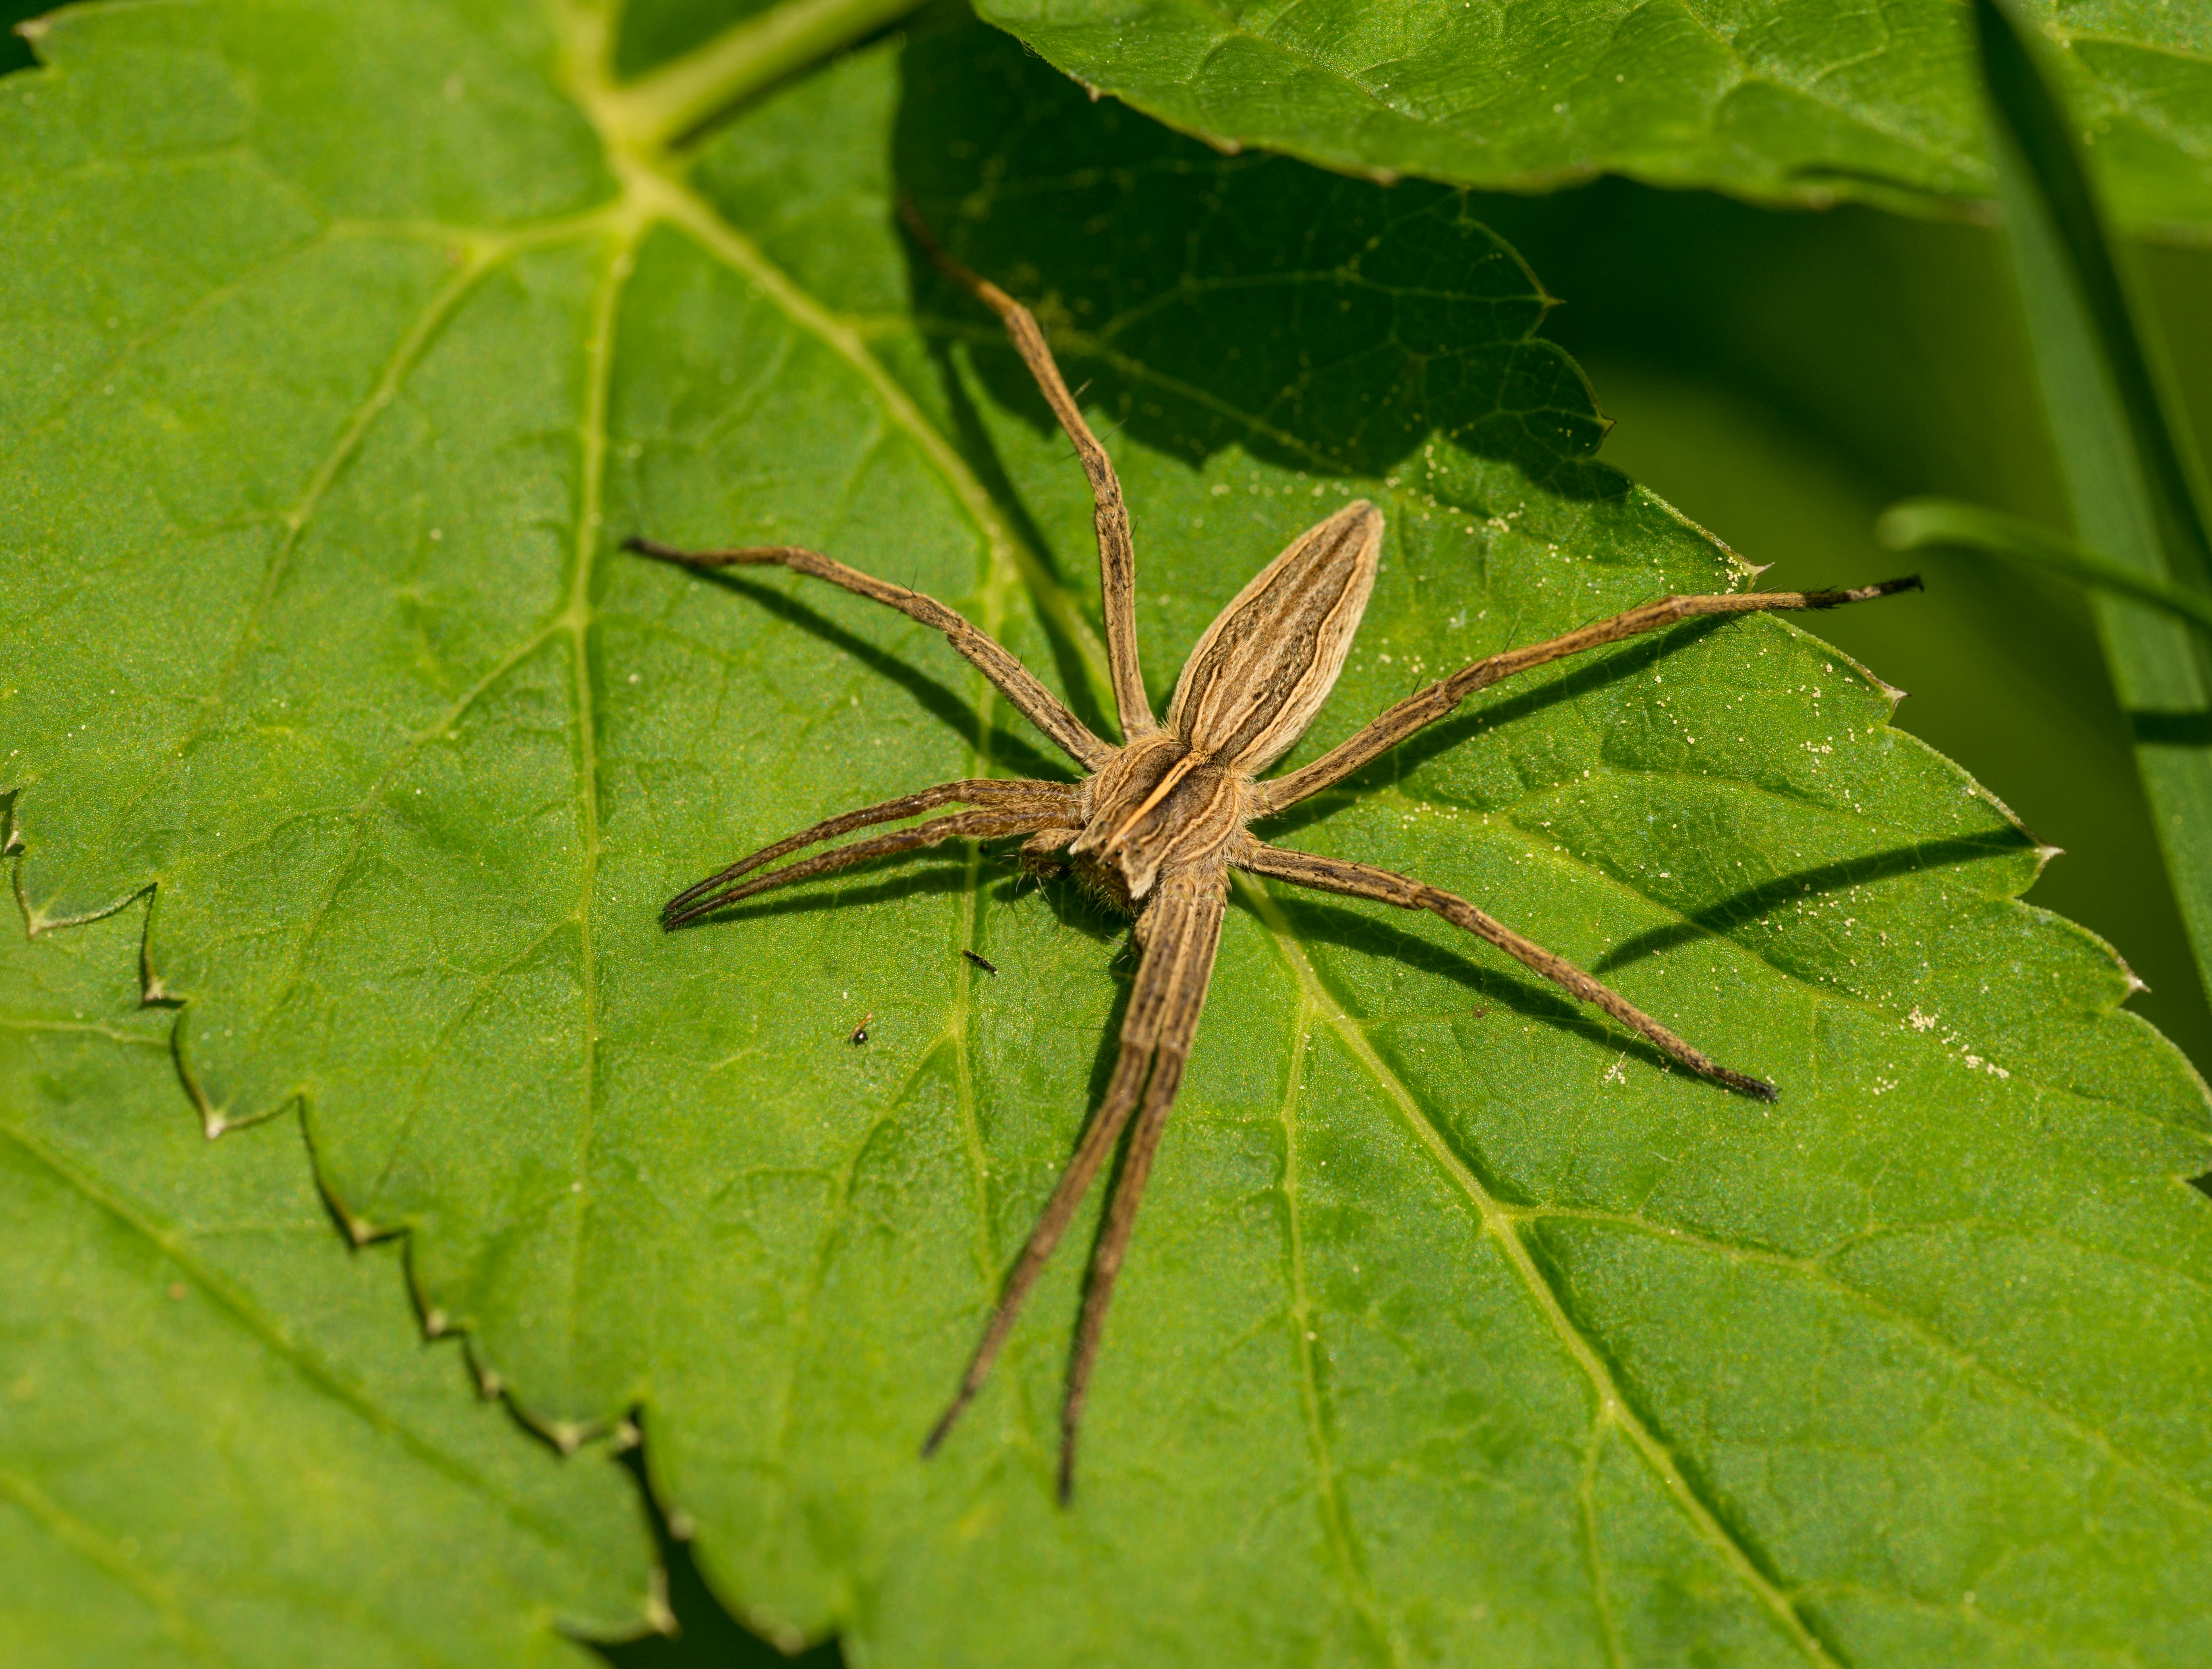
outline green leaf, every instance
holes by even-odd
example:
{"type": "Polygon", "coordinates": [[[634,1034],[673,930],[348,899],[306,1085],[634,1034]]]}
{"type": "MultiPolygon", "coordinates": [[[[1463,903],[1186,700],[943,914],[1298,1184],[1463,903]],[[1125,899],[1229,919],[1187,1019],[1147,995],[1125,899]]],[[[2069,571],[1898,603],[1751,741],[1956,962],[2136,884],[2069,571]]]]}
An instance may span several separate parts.
{"type": "Polygon", "coordinates": [[[1510,687],[1291,821],[1285,841],[1401,867],[1486,904],[1784,1095],[1764,1108],[1692,1082],[1437,921],[1246,888],[1106,1340],[1073,1510],[1052,1504],[1053,1412],[1079,1271],[1064,1256],[969,1420],[932,1463],[915,1454],[1105,1070],[1126,925],[984,853],[951,852],[663,936],[658,903],[722,860],[821,816],[951,776],[1055,768],[933,634],[787,575],[710,581],[618,555],[616,539],[808,542],[960,607],[1102,722],[1090,506],[1080,472],[988,316],[914,264],[891,209],[908,192],[963,258],[1038,304],[1126,478],[1152,683],[1288,537],[1356,493],[1386,508],[1384,566],[1353,662],[1297,762],[1460,660],[1668,592],[1742,585],[1738,559],[1592,458],[1603,423],[1575,366],[1536,335],[1549,298],[1454,194],[1212,154],[1073,88],[1001,37],[941,19],[782,88],[678,157],[611,113],[592,15],[417,3],[295,15],[240,3],[70,13],[44,41],[52,69],[0,88],[21,238],[5,246],[0,599],[0,754],[19,792],[27,908],[54,926],[155,886],[148,964],[182,1007],[179,1059],[218,1128],[302,1102],[325,1188],[352,1222],[409,1229],[412,1278],[538,1422],[569,1439],[641,1408],[656,1492],[732,1607],[787,1642],[837,1629],[869,1663],[1390,1660],[1950,1663],[2039,1640],[2058,1659],[2194,1662],[2212,1645],[2196,1581],[2212,1547],[2212,1205],[2184,1181],[2212,1164],[2204,1086],[2122,1003],[2130,978],[2094,938],[2018,901],[2043,853],[1969,778],[1888,725],[1893,692],[1810,635],[1769,617],[1647,640],[1510,687]]]}
{"type": "MultiPolygon", "coordinates": [[[[1285,8],[1227,0],[977,0],[977,9],[1083,82],[1215,144],[1275,149],[1334,168],[1388,178],[1410,174],[1486,189],[1543,190],[1610,173],[1663,185],[1714,188],[1761,202],[1820,206],[1855,198],[1911,212],[1984,212],[1993,190],[1970,31],[1951,0],[1897,0],[1876,8],[1806,0],[1734,5],[1483,0],[1334,0],[1285,8]]],[[[2039,0],[2021,10],[2063,53],[2069,95],[2121,218],[2130,226],[2200,240],[2212,230],[2212,18],[2203,7],[2080,7],[2039,0]]]]}
{"type": "MultiPolygon", "coordinates": [[[[2027,318],[2029,343],[2079,540],[2156,586],[2174,587],[2212,604],[2212,553],[2186,430],[2154,344],[2146,341],[2095,196],[2034,50],[1998,6],[1978,0],[1975,15],[1986,64],[2012,262],[2027,318]]],[[[2108,595],[2095,599],[2098,624],[2116,689],[2134,725],[2136,759],[2203,984],[2212,993],[2212,646],[2173,617],[2108,595]]]]}
{"type": "Polygon", "coordinates": [[[586,1664],[567,1631],[633,1635],[648,1625],[649,1545],[629,1478],[598,1451],[564,1462],[493,1405],[471,1399],[459,1347],[422,1345],[396,1243],[349,1252],[332,1229],[295,1120],[275,1121],[211,1150],[179,1102],[169,1042],[173,1011],[139,1002],[135,979],[144,911],[135,908],[66,935],[0,934],[0,1656],[19,1669],[165,1663],[243,1665],[586,1664]]]}
{"type": "Polygon", "coordinates": [[[1945,548],[1979,551],[2030,565],[2084,586],[2154,608],[2201,631],[2212,631],[2212,598],[2090,551],[2032,521],[1957,501],[1936,498],[1901,501],[1884,513],[1876,529],[1884,545],[1897,550],[1945,548]]]}

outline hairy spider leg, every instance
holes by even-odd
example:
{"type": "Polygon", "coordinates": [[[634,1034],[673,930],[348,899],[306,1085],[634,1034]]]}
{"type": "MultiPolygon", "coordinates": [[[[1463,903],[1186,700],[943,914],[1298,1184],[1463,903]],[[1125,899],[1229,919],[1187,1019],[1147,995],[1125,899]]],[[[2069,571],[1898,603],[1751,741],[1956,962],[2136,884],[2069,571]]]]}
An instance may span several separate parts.
{"type": "Polygon", "coordinates": [[[1462,898],[1398,873],[1354,862],[1329,859],[1270,846],[1249,838],[1231,859],[1241,868],[1316,889],[1431,912],[1488,942],[1577,998],[1597,1006],[1690,1070],[1743,1094],[1771,1103],[1778,1096],[1771,1084],[1719,1064],[1575,965],[1516,932],[1462,898]]]}
{"type": "Polygon", "coordinates": [[[664,921],[681,913],[696,897],[789,853],[859,829],[957,803],[985,807],[1059,806],[1069,810],[1072,828],[1077,791],[1072,785],[1028,780],[963,780],[943,784],[827,819],[753,853],[676,895],[663,907],[664,921]]]}
{"type": "Polygon", "coordinates": [[[1922,587],[1915,574],[1866,586],[1840,590],[1671,596],[1589,624],[1556,638],[1506,651],[1479,660],[1401,700],[1320,758],[1287,775],[1256,785],[1261,804],[1255,817],[1278,813],[1338,782],[1420,731],[1449,715],[1469,695],[1519,672],[1699,616],[1827,609],[1922,587]]]}
{"type": "Polygon", "coordinates": [[[1033,833],[1063,814],[1055,806],[1048,810],[1001,809],[966,811],[933,819],[905,829],[854,842],[731,885],[662,917],[665,929],[675,930],[730,905],[766,891],[872,859],[925,848],[953,839],[987,840],[1033,833]]]}
{"type": "Polygon", "coordinates": [[[750,566],[781,566],[816,577],[893,609],[943,634],[954,649],[977,667],[1019,713],[1071,757],[1093,772],[1117,750],[1092,732],[1013,655],[952,610],[927,595],[882,580],[806,547],[770,546],[690,552],[634,535],[622,542],[625,550],[699,570],[750,566]]]}
{"type": "Polygon", "coordinates": [[[1063,1506],[1073,1497],[1078,1435],[1104,1322],[1157,1150],[1174,1103],[1208,991],[1225,907],[1226,876],[1184,873],[1167,878],[1146,919],[1152,924],[1148,955],[1171,955],[1176,962],[1166,975],[1166,1007],[1154,1045],[1152,1073],[1121,1173],[1115,1180],[1090,1265],[1075,1350],[1069,1363],[1063,1399],[1058,1493],[1063,1506]]]}
{"type": "Polygon", "coordinates": [[[969,269],[944,251],[909,198],[900,198],[899,213],[920,247],[936,267],[996,314],[1078,454],[1092,490],[1101,571],[1103,624],[1118,719],[1125,743],[1158,731],[1141,676],[1134,611],[1134,560],[1130,524],[1121,487],[1109,456],[1091,429],[1066,386],[1035,315],[998,287],[969,269]]]}
{"type": "MultiPolygon", "coordinates": [[[[1173,1102],[1210,975],[1225,892],[1222,881],[1186,875],[1164,881],[1157,899],[1139,919],[1137,936],[1144,952],[1123,1018],[1115,1065],[1108,1088],[1066,1168],[1036,1222],[952,1399],[922,1445],[925,1456],[934,1452],[982,1386],[1030,1294],[1138,1106],[1150,1078],[1159,1088],[1145,1101],[1152,1123],[1162,1123],[1173,1102]]],[[[1073,1478],[1073,1422],[1079,1420],[1088,1372],[1158,1135],[1154,1131],[1140,1160],[1132,1150],[1137,1185],[1126,1206],[1111,1210],[1097,1248],[1077,1354],[1072,1360],[1064,1411],[1061,1480],[1063,1499],[1073,1478]]]]}

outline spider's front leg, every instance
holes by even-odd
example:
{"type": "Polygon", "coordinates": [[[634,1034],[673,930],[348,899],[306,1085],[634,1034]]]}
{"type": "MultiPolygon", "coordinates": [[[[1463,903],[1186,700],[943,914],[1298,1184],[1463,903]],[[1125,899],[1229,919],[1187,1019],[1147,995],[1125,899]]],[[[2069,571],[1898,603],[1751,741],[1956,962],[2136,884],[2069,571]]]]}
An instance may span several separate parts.
{"type": "Polygon", "coordinates": [[[1101,569],[1103,617],[1117,714],[1125,743],[1133,743],[1159,728],[1149,705],[1140,668],[1134,614],[1134,556],[1129,519],[1110,457],[1093,434],[1066,385],[1041,327],[1031,313],[998,287],[961,264],[943,249],[910,199],[902,197],[897,209],[908,228],[934,265],[996,314],[1075,450],[1091,486],[1101,569]]]}
{"type": "Polygon", "coordinates": [[[951,782],[833,817],[760,849],[676,895],[662,909],[663,927],[672,930],[742,900],[784,885],[867,860],[922,848],[957,838],[984,840],[1047,830],[1071,840],[1079,825],[1079,790],[1073,785],[1041,780],[967,780],[951,782]],[[950,804],[982,808],[940,817],[887,834],[857,841],[761,875],[752,873],[776,859],[859,828],[890,822],[950,804]]]}
{"type": "Polygon", "coordinates": [[[1555,638],[1504,651],[1473,663],[1401,700],[1327,754],[1291,773],[1257,785],[1258,816],[1276,814],[1341,780],[1423,729],[1449,715],[1468,695],[1525,671],[1700,616],[1831,609],[1922,587],[1917,574],[1862,587],[1823,591],[1669,596],[1584,626],[1555,638]]]}

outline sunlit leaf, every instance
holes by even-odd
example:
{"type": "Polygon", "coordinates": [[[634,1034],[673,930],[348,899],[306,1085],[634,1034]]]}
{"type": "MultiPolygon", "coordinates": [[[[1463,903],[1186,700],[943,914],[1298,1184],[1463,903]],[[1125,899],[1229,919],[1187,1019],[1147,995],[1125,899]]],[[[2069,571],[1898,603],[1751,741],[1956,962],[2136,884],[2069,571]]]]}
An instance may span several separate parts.
{"type": "Polygon", "coordinates": [[[459,1344],[423,1345],[394,1244],[351,1253],[333,1230],[295,1120],[286,1118],[210,1150],[179,1102],[168,1035],[174,1011],[141,1004],[136,982],[143,909],[37,941],[0,932],[0,1657],[16,1669],[171,1664],[242,1666],[585,1665],[595,1660],[567,1634],[634,1635],[647,1627],[649,1545],[630,1478],[596,1450],[564,1461],[496,1405],[474,1398],[459,1344]]]}
{"type": "Polygon", "coordinates": [[[1106,1341],[1074,1508],[1052,1504],[1053,1424],[1078,1259],[1054,1271],[969,1421],[929,1464],[915,1452],[1096,1090],[1117,1004],[1124,926],[1068,888],[1022,883],[1000,853],[955,851],[662,936],[658,903],[721,861],[824,814],[949,777],[1054,766],[935,635],[788,576],[710,582],[617,554],[617,539],[809,542],[967,611],[1101,723],[1089,504],[1080,473],[988,315],[917,268],[891,211],[907,192],[964,259],[1037,304],[1125,474],[1139,550],[1140,628],[1157,690],[1217,609],[1297,529],[1357,494],[1389,515],[1382,578],[1351,667],[1295,762],[1460,660],[1665,592],[1744,585],[1741,562],[1591,457],[1602,425],[1577,367],[1537,335],[1548,298],[1451,193],[1212,153],[1073,86],[991,32],[938,21],[784,88],[672,160],[644,99],[606,100],[592,17],[418,3],[289,24],[255,4],[70,14],[7,119],[27,238],[0,251],[7,338],[0,716],[33,919],[55,926],[155,886],[149,964],[182,1007],[181,1064],[218,1126],[303,1103],[326,1187],[354,1222],[410,1229],[413,1276],[537,1421],[573,1436],[641,1409],[658,1494],[732,1604],[787,1640],[838,1629],[872,1664],[1327,1660],[1952,1662],[2033,1636],[2062,1654],[2199,1658],[2212,1461],[2205,1095],[2178,1054],[2119,1008],[2130,979],[2094,938],[2018,901],[2044,854],[1963,773],[1888,725],[1893,693],[1812,636],[1772,619],[1674,633],[1507,688],[1291,821],[1282,841],[1403,868],[1479,900],[1784,1095],[1765,1108],[1689,1080],[1439,922],[1245,888],[1106,1341]]]}

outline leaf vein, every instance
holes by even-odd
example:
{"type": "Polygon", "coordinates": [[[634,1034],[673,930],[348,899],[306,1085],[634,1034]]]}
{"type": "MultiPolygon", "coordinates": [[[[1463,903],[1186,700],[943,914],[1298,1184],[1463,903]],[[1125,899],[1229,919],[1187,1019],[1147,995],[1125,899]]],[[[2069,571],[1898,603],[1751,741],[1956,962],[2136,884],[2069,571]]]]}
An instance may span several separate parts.
{"type": "Polygon", "coordinates": [[[161,1227],[41,1140],[20,1128],[0,1125],[0,1137],[112,1220],[161,1252],[276,1357],[290,1366],[308,1385],[374,1429],[389,1435],[442,1476],[498,1505],[504,1518],[548,1548],[565,1551],[568,1545],[559,1523],[545,1520],[464,1461],[423,1436],[379,1405],[334,1366],[273,1325],[246,1296],[234,1290],[181,1235],[161,1227]]]}
{"type": "Polygon", "coordinates": [[[1335,1007],[1316,971],[1290,931],[1273,896],[1253,878],[1239,874],[1236,879],[1243,896],[1270,932],[1279,954],[1362,1065],[1449,1183],[1474,1205],[1485,1231],[1498,1242],[1539,1315],[1563,1344],[1589,1386],[1602,1413],[1609,1414],[1653,1471],[1693,1532],[1713,1546],[1736,1579],[1771,1616],[1807,1662],[1825,1666],[1836,1662],[1784,1589],[1767,1575],[1748,1548],[1707,1502],[1636,1409],[1627,1402],[1597,1349],[1565,1309],[1553,1288],[1535,1265],[1511,1217],[1461,1158],[1412,1092],[1373,1049],[1358,1027],[1335,1023],[1335,1007]]]}

